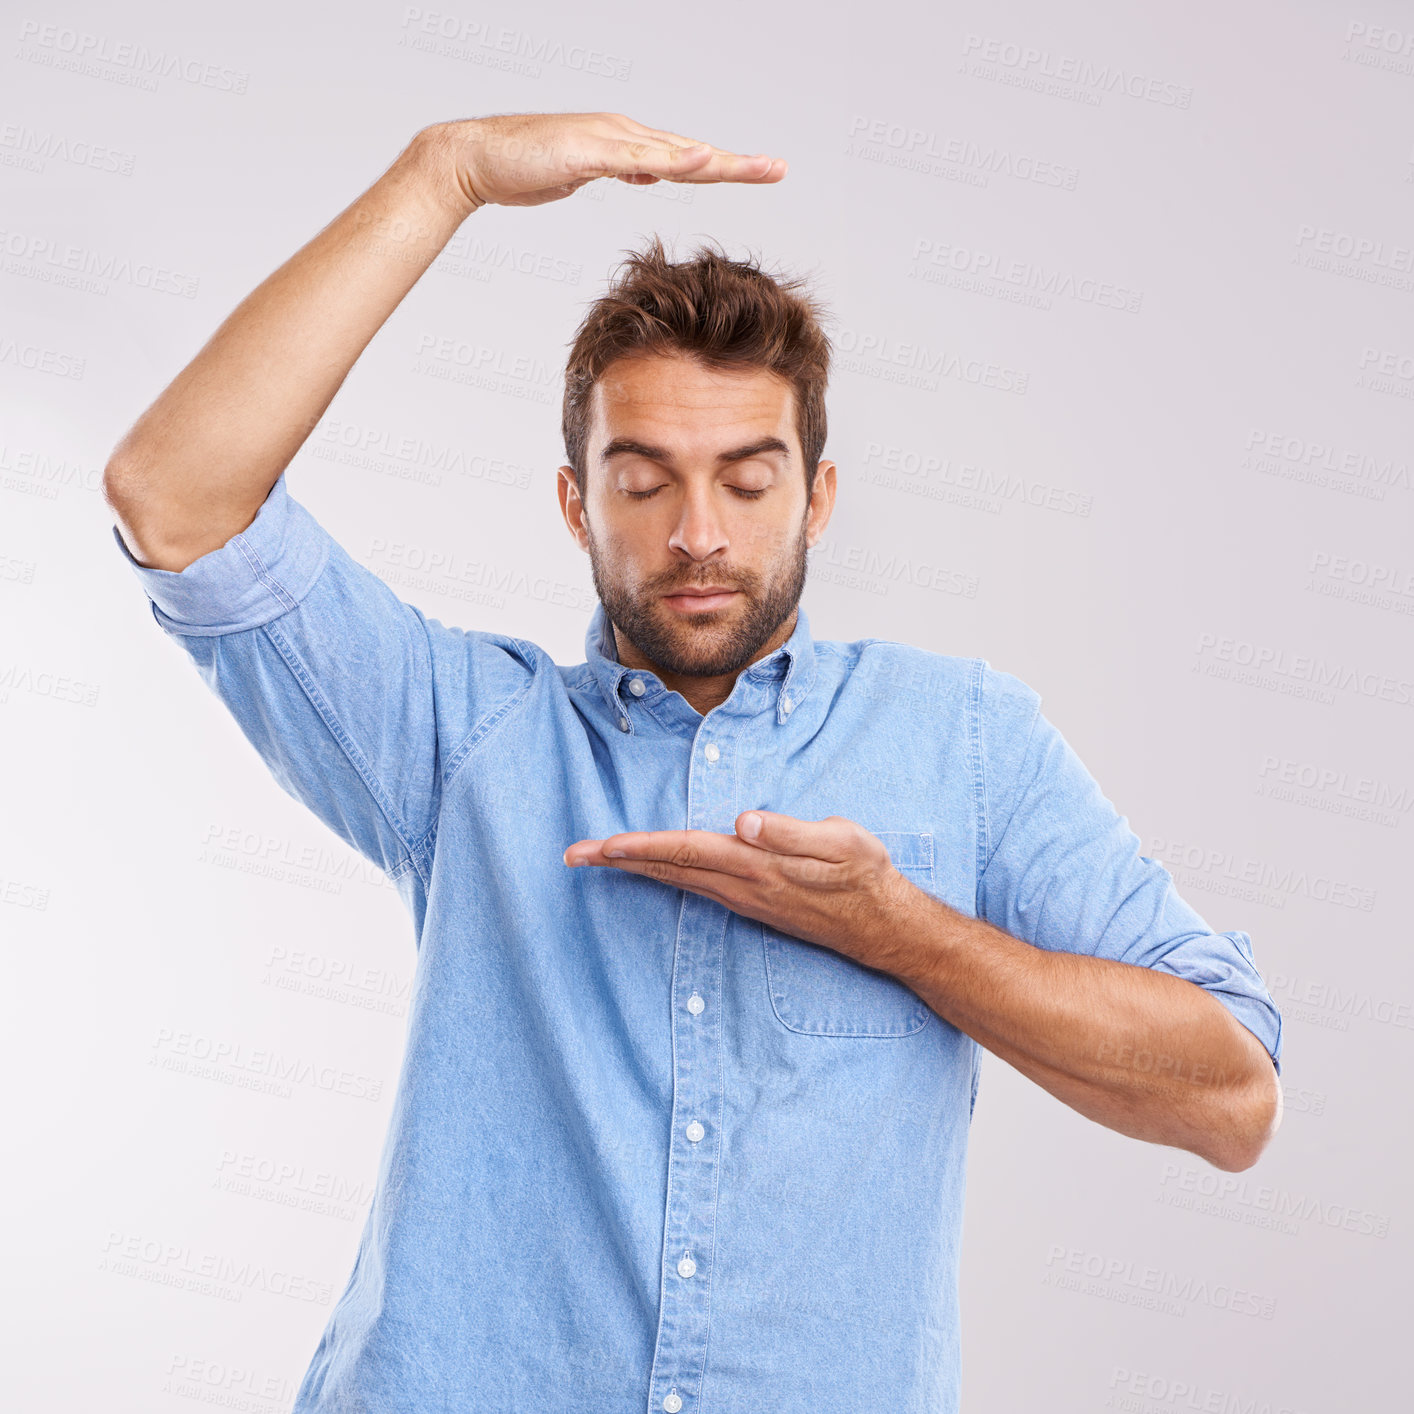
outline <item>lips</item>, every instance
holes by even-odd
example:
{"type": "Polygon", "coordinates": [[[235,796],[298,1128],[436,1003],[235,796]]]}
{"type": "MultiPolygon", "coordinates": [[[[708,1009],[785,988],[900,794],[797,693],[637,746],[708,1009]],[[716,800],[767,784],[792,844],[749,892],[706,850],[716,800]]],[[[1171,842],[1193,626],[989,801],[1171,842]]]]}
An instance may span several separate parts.
{"type": "Polygon", "coordinates": [[[681,612],[705,612],[728,604],[738,591],[730,589],[694,588],[680,591],[664,596],[666,603],[681,612]]]}

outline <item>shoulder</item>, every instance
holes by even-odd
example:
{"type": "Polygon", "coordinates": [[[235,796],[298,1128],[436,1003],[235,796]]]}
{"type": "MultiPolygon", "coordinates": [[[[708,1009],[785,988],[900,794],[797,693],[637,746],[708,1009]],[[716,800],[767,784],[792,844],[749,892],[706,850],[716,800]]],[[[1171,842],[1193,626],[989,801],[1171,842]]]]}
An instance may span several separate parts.
{"type": "Polygon", "coordinates": [[[548,653],[536,643],[519,637],[490,630],[474,629],[448,625],[438,619],[419,614],[424,622],[434,657],[440,659],[456,658],[480,660],[501,660],[521,673],[537,674],[551,672],[556,666],[548,653]]]}
{"type": "Polygon", "coordinates": [[[956,698],[974,705],[982,716],[1031,718],[1040,703],[1039,693],[1017,675],[993,667],[985,657],[939,653],[910,643],[877,637],[848,641],[818,640],[816,649],[838,664],[856,687],[872,693],[909,692],[935,704],[956,698]]]}

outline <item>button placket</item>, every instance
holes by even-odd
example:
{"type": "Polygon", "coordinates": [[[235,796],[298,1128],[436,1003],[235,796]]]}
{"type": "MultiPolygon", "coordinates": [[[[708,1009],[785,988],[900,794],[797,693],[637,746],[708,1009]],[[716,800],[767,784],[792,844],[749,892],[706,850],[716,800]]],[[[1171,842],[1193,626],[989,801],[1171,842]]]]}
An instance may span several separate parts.
{"type": "MultiPolygon", "coordinates": [[[[684,890],[674,957],[672,993],[673,1100],[669,1147],[668,1199],[665,1211],[660,1313],[649,1390],[649,1410],[693,1410],[700,1395],[706,1357],[721,1148],[722,1082],[722,1020],[720,1002],[729,909],[703,896],[684,890]]],[[[686,828],[731,834],[735,819],[734,753],[713,717],[709,729],[714,739],[694,741],[689,776],[686,828]]]]}

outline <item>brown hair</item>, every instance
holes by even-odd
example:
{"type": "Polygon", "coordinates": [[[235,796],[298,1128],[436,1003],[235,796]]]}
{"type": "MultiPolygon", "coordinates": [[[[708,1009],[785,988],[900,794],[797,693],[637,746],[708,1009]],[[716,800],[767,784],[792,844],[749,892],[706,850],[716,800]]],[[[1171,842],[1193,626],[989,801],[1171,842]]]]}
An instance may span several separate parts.
{"type": "Polygon", "coordinates": [[[827,433],[825,395],[830,366],[831,345],[820,324],[827,310],[806,288],[804,277],[776,278],[753,261],[729,259],[716,241],[702,242],[689,260],[669,262],[659,236],[654,233],[644,251],[627,253],[605,294],[592,304],[575,334],[566,367],[562,426],[567,458],[582,498],[585,493],[585,455],[589,436],[593,388],[606,367],[618,358],[641,353],[689,355],[710,369],[762,367],[790,381],[795,391],[797,432],[804,460],[807,496],[811,495],[827,433]]]}

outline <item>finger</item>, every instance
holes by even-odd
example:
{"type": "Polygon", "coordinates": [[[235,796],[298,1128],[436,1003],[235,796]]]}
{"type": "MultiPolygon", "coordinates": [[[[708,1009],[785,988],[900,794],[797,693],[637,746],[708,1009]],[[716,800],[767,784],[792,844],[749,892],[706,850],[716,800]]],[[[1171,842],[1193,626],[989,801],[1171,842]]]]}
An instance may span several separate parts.
{"type": "Polygon", "coordinates": [[[764,154],[752,156],[721,152],[705,144],[700,147],[680,147],[652,140],[620,140],[598,144],[583,153],[566,155],[577,175],[594,176],[646,175],[671,181],[712,182],[740,181],[747,182],[778,180],[784,171],[774,174],[779,161],[764,154]]]}
{"type": "Polygon", "coordinates": [[[766,810],[753,809],[738,815],[736,822],[738,836],[749,843],[750,847],[778,854],[811,858],[840,864],[859,855],[865,847],[864,838],[868,833],[854,822],[838,816],[832,816],[820,821],[808,821],[766,810]]]}
{"type": "MultiPolygon", "coordinates": [[[[741,158],[747,155],[733,152],[672,131],[652,128],[624,115],[620,115],[625,123],[641,134],[675,146],[692,147],[707,147],[720,156],[741,158]]],[[[766,182],[776,181],[785,175],[789,165],[783,159],[770,159],[770,165],[757,177],[741,177],[733,179],[766,182]]],[[[766,156],[766,154],[753,154],[746,160],[755,160],[766,156]]],[[[698,177],[694,180],[717,180],[717,178],[706,178],[698,177]]]]}
{"type": "Polygon", "coordinates": [[[602,843],[602,853],[607,862],[657,862],[683,870],[703,870],[745,878],[754,877],[759,871],[759,859],[753,850],[734,836],[705,831],[680,831],[628,832],[606,838],[602,843]]]}
{"type": "Polygon", "coordinates": [[[766,154],[739,154],[670,130],[653,128],[625,115],[616,115],[621,124],[644,136],[674,147],[710,150],[715,156],[741,162],[760,164],[760,159],[766,159],[766,166],[760,169],[759,175],[742,174],[733,176],[723,176],[715,172],[695,174],[680,180],[705,181],[733,180],[747,182],[776,182],[786,175],[789,166],[784,159],[769,159],[766,154]]]}
{"type": "Polygon", "coordinates": [[[602,840],[582,839],[575,842],[565,850],[562,857],[565,864],[571,867],[584,864],[602,862],[602,840]]]}
{"type": "Polygon", "coordinates": [[[681,867],[665,861],[653,859],[609,859],[603,862],[623,872],[645,876],[670,887],[686,890],[736,911],[751,905],[747,902],[750,892],[740,879],[711,870],[681,867]]]}
{"type": "Polygon", "coordinates": [[[713,154],[711,160],[679,177],[669,177],[668,180],[699,183],[716,182],[769,183],[781,180],[787,171],[785,159],[773,158],[764,153],[748,155],[727,152],[717,149],[709,149],[713,154]]]}
{"type": "MultiPolygon", "coordinates": [[[[675,146],[714,146],[697,139],[668,130],[658,129],[641,123],[624,115],[624,120],[633,131],[641,136],[650,137],[664,143],[675,146]]],[[[724,149],[713,147],[713,151],[721,151],[724,149]]]]}
{"type": "Polygon", "coordinates": [[[565,166],[577,176],[596,177],[645,174],[659,178],[701,167],[712,159],[711,149],[705,147],[698,149],[679,147],[647,138],[591,138],[580,148],[565,152],[565,166]]]}

